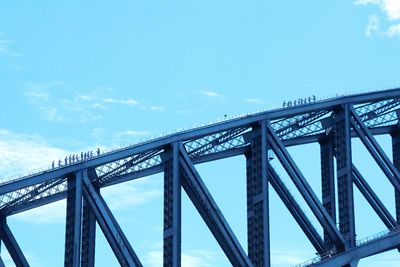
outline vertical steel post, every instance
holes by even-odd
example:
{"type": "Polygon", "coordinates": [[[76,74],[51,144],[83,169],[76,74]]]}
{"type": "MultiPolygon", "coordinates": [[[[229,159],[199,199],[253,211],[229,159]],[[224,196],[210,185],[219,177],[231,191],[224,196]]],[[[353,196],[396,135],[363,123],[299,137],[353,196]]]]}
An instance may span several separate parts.
{"type": "Polygon", "coordinates": [[[166,149],[166,158],[164,174],[164,235],[163,256],[164,266],[173,267],[181,266],[181,191],[179,155],[179,150],[178,143],[174,143],[172,146],[166,149]]]}
{"type": "Polygon", "coordinates": [[[350,107],[347,103],[335,112],[335,140],[337,171],[338,200],[339,210],[339,218],[340,230],[345,238],[347,247],[354,247],[356,235],[355,230],[354,203],[353,189],[352,172],[351,136],[350,107]]]}
{"type": "MultiPolygon", "coordinates": [[[[321,168],[321,173],[322,199],[322,203],[327,212],[332,219],[332,220],[336,225],[336,217],[335,188],[334,165],[334,148],[333,139],[331,136],[327,136],[319,141],[320,146],[321,168]]],[[[333,244],[332,245],[333,240],[324,228],[324,244],[326,248],[330,248],[333,244]]]]}
{"type": "Polygon", "coordinates": [[[64,264],[65,267],[76,267],[80,266],[81,241],[82,213],[82,181],[85,170],[77,172],[74,177],[68,177],[68,190],[67,201],[66,224],[65,253],[64,264]]]}
{"type": "MultiPolygon", "coordinates": [[[[400,170],[400,130],[398,129],[397,129],[391,133],[392,141],[392,146],[393,162],[394,166],[399,170],[400,170]]],[[[400,222],[400,192],[395,189],[395,199],[396,219],[399,224],[400,222]]]]}
{"type": "Polygon", "coordinates": [[[95,215],[87,201],[84,198],[83,203],[82,229],[82,250],[81,267],[94,267],[95,257],[95,252],[96,224],[96,220],[95,215]]]}
{"type": "Polygon", "coordinates": [[[262,121],[260,124],[254,127],[254,131],[259,131],[259,134],[251,141],[251,150],[246,155],[247,187],[247,210],[248,232],[248,255],[254,266],[270,266],[270,247],[269,224],[268,187],[267,164],[267,153],[268,149],[267,144],[267,133],[266,122],[262,121]]]}

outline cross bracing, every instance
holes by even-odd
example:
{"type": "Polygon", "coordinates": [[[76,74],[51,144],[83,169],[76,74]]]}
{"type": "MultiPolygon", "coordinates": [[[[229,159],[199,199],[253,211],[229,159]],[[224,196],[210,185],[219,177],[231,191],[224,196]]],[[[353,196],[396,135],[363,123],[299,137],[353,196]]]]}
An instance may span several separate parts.
{"type": "MultiPolygon", "coordinates": [[[[375,135],[391,134],[393,142],[393,155],[400,154],[398,127],[400,106],[400,88],[333,98],[327,100],[252,114],[181,132],[123,148],[86,160],[1,183],[0,188],[0,209],[3,220],[3,229],[8,229],[5,220],[8,216],[66,198],[68,218],[66,236],[66,266],[92,266],[94,253],[88,249],[88,244],[94,244],[89,237],[93,235],[93,223],[97,221],[122,266],[140,266],[141,263],[100,194],[101,188],[161,172],[165,173],[164,200],[164,266],[180,266],[180,186],[185,190],[229,259],[233,266],[270,266],[270,257],[268,203],[268,183],[276,191],[319,255],[328,255],[333,258],[341,257],[343,266],[355,265],[359,258],[345,258],[361,247],[355,237],[353,185],[357,187],[394,237],[388,240],[387,250],[399,246],[397,232],[400,213],[400,175],[397,169],[400,157],[390,160],[375,139],[375,135]],[[195,169],[196,164],[231,157],[244,154],[247,160],[248,228],[248,250],[242,248],[195,169]],[[387,209],[351,161],[351,138],[359,138],[394,188],[397,201],[395,216],[387,209]],[[287,147],[319,142],[321,146],[322,199],[319,199],[289,153],[287,147]],[[272,151],[285,170],[325,233],[322,237],[268,161],[272,151]],[[81,252],[69,248],[76,242],[83,244],[81,252]],[[335,209],[336,197],[338,204],[338,223],[335,209]],[[336,161],[336,178],[333,170],[336,161]],[[337,185],[337,196],[334,189],[337,185]]],[[[359,253],[365,257],[374,254],[374,243],[373,239],[368,247],[371,253],[359,253]]],[[[331,261],[320,258],[320,262],[311,264],[331,266],[331,261]]],[[[10,245],[10,250],[22,255],[14,241],[10,245]]]]}

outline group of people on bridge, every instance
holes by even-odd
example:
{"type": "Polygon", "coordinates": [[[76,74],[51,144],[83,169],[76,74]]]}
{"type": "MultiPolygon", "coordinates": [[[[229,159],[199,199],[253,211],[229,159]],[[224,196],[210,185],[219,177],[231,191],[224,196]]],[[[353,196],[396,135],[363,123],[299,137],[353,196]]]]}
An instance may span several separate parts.
{"type": "MultiPolygon", "coordinates": [[[[81,154],[70,154],[70,155],[65,157],[64,162],[64,166],[77,162],[88,160],[94,157],[94,155],[93,151],[89,151],[87,152],[81,152],[81,154]]],[[[59,167],[63,166],[63,162],[60,158],[58,161],[58,167],[59,167]]],[[[100,154],[100,148],[97,148],[96,153],[98,157],[100,154]]],[[[52,163],[52,169],[56,168],[55,167],[56,163],[54,160],[52,163]]]]}

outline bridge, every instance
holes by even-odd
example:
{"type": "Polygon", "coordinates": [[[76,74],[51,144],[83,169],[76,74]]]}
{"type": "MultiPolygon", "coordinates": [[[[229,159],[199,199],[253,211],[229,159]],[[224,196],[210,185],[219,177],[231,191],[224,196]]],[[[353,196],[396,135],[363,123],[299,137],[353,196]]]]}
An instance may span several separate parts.
{"type": "MultiPolygon", "coordinates": [[[[400,88],[341,96],[315,102],[307,101],[277,109],[238,117],[168,135],[42,171],[0,183],[0,236],[16,266],[30,266],[7,223],[9,216],[65,199],[67,203],[66,215],[64,266],[95,267],[95,232],[97,223],[121,266],[143,266],[141,261],[102,196],[100,189],[158,173],[164,173],[163,266],[181,266],[181,188],[185,191],[232,265],[237,266],[270,266],[269,185],[276,192],[315,250],[318,257],[298,266],[357,266],[360,259],[400,247],[400,131],[399,126],[400,104],[400,88]],[[244,156],[246,167],[247,219],[247,249],[241,245],[196,169],[196,164],[219,160],[237,156],[244,156]],[[362,174],[369,170],[359,169],[352,159],[352,143],[353,139],[359,139],[383,174],[394,189],[387,194],[393,194],[395,210],[390,211],[362,174]],[[321,188],[312,188],[287,148],[312,143],[320,144],[321,188]],[[382,233],[357,241],[354,195],[354,187],[357,188],[387,229],[382,233]],[[311,213],[306,212],[273,165],[280,165],[311,213]],[[376,135],[391,135],[393,158],[391,159],[376,139],[376,135]]],[[[0,257],[0,267],[5,265],[0,257]]]]}

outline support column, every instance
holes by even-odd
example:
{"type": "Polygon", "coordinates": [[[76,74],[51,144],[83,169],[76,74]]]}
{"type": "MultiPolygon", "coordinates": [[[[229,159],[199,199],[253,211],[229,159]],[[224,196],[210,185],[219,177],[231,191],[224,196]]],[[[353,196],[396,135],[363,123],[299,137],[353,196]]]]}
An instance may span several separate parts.
{"type": "MultiPolygon", "coordinates": [[[[84,198],[83,203],[83,207],[82,230],[82,250],[81,267],[94,267],[95,257],[95,252],[96,224],[96,220],[95,215],[91,209],[91,208],[87,201],[84,198]]],[[[100,191],[97,189],[98,193],[100,191]]]]}
{"type": "Polygon", "coordinates": [[[166,150],[166,158],[164,174],[164,229],[163,266],[174,267],[181,266],[181,191],[179,155],[179,148],[177,143],[175,143],[166,150]]]}
{"type": "MultiPolygon", "coordinates": [[[[393,159],[393,163],[396,168],[396,169],[400,171],[400,129],[395,129],[397,130],[391,133],[392,139],[392,149],[393,159]]],[[[400,222],[400,192],[395,189],[395,199],[396,219],[399,224],[400,222]]]]}
{"type": "Polygon", "coordinates": [[[68,178],[67,212],[66,213],[66,229],[65,244],[65,248],[64,267],[76,267],[80,266],[81,239],[82,221],[82,180],[83,172],[87,172],[84,170],[76,173],[75,176],[68,178]]]}
{"type": "Polygon", "coordinates": [[[262,121],[253,131],[259,131],[259,135],[254,138],[251,143],[251,150],[246,154],[247,174],[247,210],[248,232],[248,255],[254,266],[270,266],[270,245],[269,226],[268,187],[267,164],[267,136],[266,122],[262,121]]]}
{"type": "MultiPolygon", "coordinates": [[[[334,150],[333,139],[331,136],[327,136],[327,137],[319,141],[320,145],[321,169],[321,173],[322,183],[321,181],[322,189],[322,203],[328,214],[336,225],[336,217],[335,188],[334,165],[334,150]]],[[[327,249],[330,249],[332,246],[333,240],[324,228],[324,244],[327,249]]]]}
{"type": "Polygon", "coordinates": [[[353,182],[352,181],[352,167],[351,144],[351,133],[350,110],[349,105],[345,105],[335,112],[335,139],[337,171],[338,200],[339,210],[339,218],[340,230],[345,238],[346,242],[346,247],[350,248],[355,246],[356,242],[354,209],[353,182]]]}

